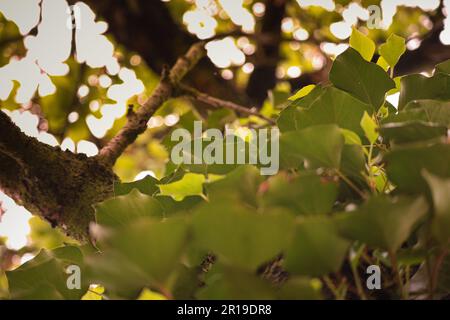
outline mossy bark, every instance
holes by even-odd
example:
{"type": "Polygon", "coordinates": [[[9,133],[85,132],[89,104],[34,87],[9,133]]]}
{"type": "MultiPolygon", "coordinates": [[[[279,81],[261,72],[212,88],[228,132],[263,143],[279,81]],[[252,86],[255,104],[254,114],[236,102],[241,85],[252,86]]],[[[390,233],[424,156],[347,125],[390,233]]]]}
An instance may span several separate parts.
{"type": "Polygon", "coordinates": [[[0,111],[0,188],[17,202],[25,207],[31,212],[46,219],[54,226],[59,226],[69,235],[79,240],[84,241],[88,239],[88,230],[90,222],[94,220],[94,211],[92,205],[105,199],[112,195],[114,182],[117,178],[110,167],[97,158],[89,158],[81,154],[75,154],[45,145],[33,138],[26,136],[9,118],[6,114],[0,111]]]}

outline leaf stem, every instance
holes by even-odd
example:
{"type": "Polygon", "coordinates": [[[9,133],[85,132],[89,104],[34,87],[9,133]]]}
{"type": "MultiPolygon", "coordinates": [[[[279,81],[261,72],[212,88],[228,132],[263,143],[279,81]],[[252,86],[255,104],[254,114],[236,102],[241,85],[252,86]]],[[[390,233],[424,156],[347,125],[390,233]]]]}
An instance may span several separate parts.
{"type": "Polygon", "coordinates": [[[389,254],[390,259],[393,270],[396,280],[399,290],[401,294],[402,299],[406,299],[405,291],[404,289],[402,277],[401,277],[396,253],[392,251],[390,251],[389,254]]]}
{"type": "Polygon", "coordinates": [[[337,168],[336,173],[337,175],[353,189],[359,195],[364,199],[367,199],[367,195],[361,190],[348,178],[339,170],[337,168]]]}

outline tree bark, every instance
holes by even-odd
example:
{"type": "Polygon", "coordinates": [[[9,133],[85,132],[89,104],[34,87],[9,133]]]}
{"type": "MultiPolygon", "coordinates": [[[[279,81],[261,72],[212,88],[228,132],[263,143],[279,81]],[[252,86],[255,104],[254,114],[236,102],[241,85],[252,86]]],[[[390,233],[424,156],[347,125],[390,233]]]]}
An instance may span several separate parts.
{"type": "Polygon", "coordinates": [[[50,222],[54,226],[59,226],[69,235],[81,241],[87,240],[89,223],[95,219],[92,204],[102,201],[112,195],[114,182],[117,178],[110,167],[106,166],[95,158],[89,158],[82,154],[76,154],[46,145],[33,138],[26,135],[15,125],[5,113],[0,112],[0,187],[6,194],[25,207],[32,213],[42,217],[50,222]]]}

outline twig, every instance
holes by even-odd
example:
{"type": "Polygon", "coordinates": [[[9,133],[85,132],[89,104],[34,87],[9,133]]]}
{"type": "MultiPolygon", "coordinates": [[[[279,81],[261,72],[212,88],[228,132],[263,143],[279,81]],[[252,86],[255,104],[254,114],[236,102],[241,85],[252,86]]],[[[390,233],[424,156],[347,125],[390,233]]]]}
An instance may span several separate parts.
{"type": "Polygon", "coordinates": [[[441,268],[443,263],[445,259],[448,254],[448,250],[447,249],[443,249],[436,259],[436,261],[433,267],[431,277],[431,290],[430,294],[429,299],[433,299],[436,290],[438,285],[438,279],[441,268]]]}
{"type": "Polygon", "coordinates": [[[392,267],[394,274],[402,299],[404,299],[406,298],[403,283],[402,276],[401,276],[396,254],[394,251],[390,251],[389,254],[389,255],[391,262],[392,267]]]}
{"type": "Polygon", "coordinates": [[[181,93],[196,99],[197,100],[216,108],[224,108],[233,110],[243,114],[252,115],[260,118],[272,124],[276,123],[274,120],[269,118],[250,108],[228,101],[222,100],[218,98],[210,96],[184,84],[180,84],[179,87],[181,93]]]}
{"type": "Polygon", "coordinates": [[[109,165],[113,165],[120,155],[124,152],[127,147],[135,141],[137,137],[145,131],[147,127],[147,123],[151,117],[161,105],[173,96],[174,90],[183,78],[205,55],[204,42],[200,42],[193,45],[184,56],[178,59],[172,69],[164,68],[161,79],[159,83],[148,100],[137,110],[134,117],[129,118],[126,124],[113,139],[111,139],[103,149],[99,153],[98,158],[109,165]]]}
{"type": "Polygon", "coordinates": [[[337,170],[335,171],[338,176],[339,177],[352,189],[358,194],[361,198],[366,199],[368,198],[367,194],[366,194],[362,191],[347,177],[339,170],[337,170]]]}

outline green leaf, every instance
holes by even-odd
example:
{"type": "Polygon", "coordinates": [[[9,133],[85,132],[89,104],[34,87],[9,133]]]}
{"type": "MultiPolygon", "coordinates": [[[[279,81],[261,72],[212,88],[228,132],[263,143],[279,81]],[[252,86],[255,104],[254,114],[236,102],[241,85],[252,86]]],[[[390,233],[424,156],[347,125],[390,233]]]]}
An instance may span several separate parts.
{"type": "Polygon", "coordinates": [[[364,59],[368,61],[371,61],[373,56],[375,52],[376,46],[373,40],[355,28],[353,28],[353,31],[350,38],[350,46],[354,49],[359,52],[364,59]]]}
{"type": "Polygon", "coordinates": [[[316,86],[314,85],[309,85],[307,86],[306,86],[301,89],[295,94],[289,98],[289,101],[294,101],[302,98],[306,96],[312,92],[316,86]]]}
{"type": "Polygon", "coordinates": [[[362,142],[359,136],[354,132],[350,130],[344,129],[341,128],[341,132],[345,139],[345,144],[348,145],[362,145],[362,142]]]}
{"type": "Polygon", "coordinates": [[[259,171],[256,167],[249,165],[240,166],[222,179],[209,183],[205,187],[210,201],[223,201],[238,202],[246,204],[251,207],[257,208],[258,202],[256,195],[262,181],[264,180],[259,171]]]}
{"type": "Polygon", "coordinates": [[[371,105],[376,111],[384,104],[386,93],[391,89],[395,88],[395,83],[386,73],[381,67],[375,64],[365,61],[358,52],[350,48],[337,57],[330,72],[330,81],[338,88],[348,92],[365,103],[371,105]]]}
{"type": "Polygon", "coordinates": [[[437,124],[424,122],[420,121],[414,121],[410,122],[396,123],[391,123],[384,125],[380,128],[380,132],[383,138],[387,139],[393,143],[398,144],[407,143],[430,140],[441,137],[447,137],[447,128],[437,124]]]}
{"type": "Polygon", "coordinates": [[[393,200],[379,196],[371,199],[357,210],[337,217],[336,221],[340,234],[352,240],[359,241],[376,248],[381,248],[393,252],[397,251],[401,246],[410,236],[414,228],[421,219],[424,218],[428,210],[428,206],[424,198],[410,199],[405,198],[393,200]]]}
{"type": "Polygon", "coordinates": [[[446,61],[441,63],[436,66],[436,68],[437,72],[442,73],[449,75],[450,75],[450,60],[448,60],[446,61]]]}
{"type": "Polygon", "coordinates": [[[158,180],[149,175],[144,178],[140,180],[133,182],[129,183],[125,183],[115,182],[114,185],[114,192],[115,196],[119,196],[128,194],[134,189],[138,189],[141,193],[146,194],[151,196],[160,189],[158,189],[157,185],[159,182],[158,180]]]}
{"type": "Polygon", "coordinates": [[[402,113],[406,113],[407,116],[399,121],[414,120],[420,120],[433,123],[439,124],[446,127],[450,128],[450,102],[445,102],[433,100],[419,100],[410,102],[399,115],[400,118],[402,113]],[[406,118],[410,115],[411,119],[406,118]]]}
{"type": "Polygon", "coordinates": [[[271,286],[257,275],[231,267],[221,265],[213,267],[220,270],[212,270],[212,274],[207,278],[205,287],[200,290],[197,295],[197,298],[203,300],[256,300],[275,300],[275,293],[271,286]]]}
{"type": "Polygon", "coordinates": [[[382,57],[381,58],[381,55],[377,61],[377,65],[381,67],[382,69],[383,67],[383,70],[387,72],[389,69],[389,65],[387,61],[382,57]]]}
{"type": "Polygon", "coordinates": [[[203,207],[195,213],[192,221],[195,240],[200,247],[208,250],[218,255],[220,260],[248,270],[255,270],[264,263],[268,262],[282,252],[286,246],[292,227],[292,223],[293,217],[285,212],[278,212],[259,214],[237,203],[231,203],[226,202],[214,202],[203,207]]]}
{"type": "Polygon", "coordinates": [[[314,173],[301,173],[299,176],[291,180],[284,176],[280,175],[271,178],[268,182],[268,186],[269,190],[262,196],[265,206],[270,207],[276,207],[278,206],[288,208],[298,215],[317,215],[330,213],[337,198],[338,192],[338,187],[337,183],[318,176],[314,173]]]}
{"type": "Polygon", "coordinates": [[[285,264],[286,269],[289,273],[298,275],[321,276],[329,273],[336,272],[340,269],[347,252],[349,246],[349,242],[339,236],[332,220],[324,217],[307,218],[299,222],[298,221],[292,242],[286,253],[285,264]]]}
{"type": "Polygon", "coordinates": [[[341,160],[341,166],[340,171],[346,176],[350,178],[356,178],[360,181],[362,177],[362,174],[365,170],[366,160],[364,152],[363,147],[358,145],[344,145],[341,160]]]}
{"type": "Polygon", "coordinates": [[[322,290],[322,284],[320,280],[316,279],[311,279],[303,277],[290,277],[282,286],[277,292],[277,299],[284,300],[322,300],[321,288],[322,290]]]}
{"type": "Polygon", "coordinates": [[[307,160],[307,166],[312,168],[323,167],[339,169],[341,159],[341,155],[344,144],[344,139],[339,128],[335,125],[320,125],[311,127],[298,131],[289,132],[282,135],[280,139],[280,157],[285,159],[296,160],[300,162],[303,158],[307,160]]]}
{"type": "Polygon", "coordinates": [[[296,123],[295,128],[299,130],[317,125],[335,124],[342,128],[355,132],[362,137],[363,133],[360,126],[360,121],[364,113],[373,114],[373,108],[369,105],[365,104],[344,91],[332,87],[328,87],[323,90],[321,95],[314,100],[307,109],[297,109],[294,117],[296,117],[296,123]]]}
{"type": "Polygon", "coordinates": [[[429,100],[450,101],[450,75],[441,73],[437,73],[431,78],[419,74],[409,75],[402,78],[401,83],[401,93],[399,103],[399,110],[403,110],[408,103],[418,100],[429,100]]]}
{"type": "Polygon", "coordinates": [[[393,68],[396,66],[401,57],[406,51],[406,42],[404,38],[396,35],[395,34],[391,34],[386,43],[380,46],[379,51],[380,54],[389,65],[393,68]]]}
{"type": "Polygon", "coordinates": [[[140,294],[137,300],[167,300],[167,298],[163,295],[159,293],[152,291],[146,288],[140,293],[140,294]]]}
{"type": "Polygon", "coordinates": [[[164,217],[164,212],[160,203],[154,198],[147,195],[143,194],[136,189],[133,189],[130,193],[124,196],[119,196],[105,201],[96,205],[95,204],[96,214],[96,222],[102,226],[111,227],[122,227],[134,221],[139,218],[146,217],[151,217],[161,219],[164,217]]]}
{"type": "Polygon", "coordinates": [[[431,191],[434,207],[433,205],[434,212],[431,224],[431,228],[433,236],[437,240],[443,245],[447,245],[449,241],[450,237],[450,179],[443,179],[431,174],[424,170],[422,174],[428,183],[431,191]]]}
{"type": "Polygon", "coordinates": [[[204,196],[203,191],[203,184],[206,180],[205,176],[202,174],[186,173],[182,179],[171,183],[157,185],[160,189],[161,194],[164,195],[171,196],[174,200],[178,201],[182,201],[185,197],[198,195],[199,196],[204,196]]]}
{"type": "MultiPolygon", "coordinates": [[[[70,275],[66,273],[66,268],[70,265],[77,265],[83,270],[83,255],[77,247],[67,246],[50,251],[43,250],[33,259],[25,263],[15,270],[6,272],[8,280],[10,293],[12,299],[37,300],[58,300],[62,299],[75,300],[79,300],[87,290],[87,286],[82,283],[82,288],[70,290],[67,285],[67,280],[70,275]]],[[[82,277],[84,272],[81,272],[82,277]]]]}
{"type": "Polygon", "coordinates": [[[371,117],[365,112],[361,120],[360,124],[362,128],[364,131],[365,135],[368,139],[371,144],[374,144],[377,140],[379,136],[378,132],[377,131],[378,126],[377,125],[373,118],[371,117]]]}
{"type": "Polygon", "coordinates": [[[421,173],[424,168],[430,173],[445,178],[450,178],[450,145],[444,144],[435,144],[430,146],[425,145],[397,148],[388,153],[385,157],[387,164],[387,173],[390,180],[403,192],[418,193],[428,192],[428,186],[421,173]]]}
{"type": "Polygon", "coordinates": [[[89,267],[89,277],[91,282],[103,285],[108,291],[121,297],[130,298],[136,298],[144,287],[149,286],[163,290],[170,290],[169,282],[171,277],[177,269],[188,242],[188,234],[189,226],[184,218],[169,218],[163,221],[157,221],[149,218],[145,218],[130,224],[114,233],[101,242],[102,252],[89,257],[87,261],[89,267]]]}

